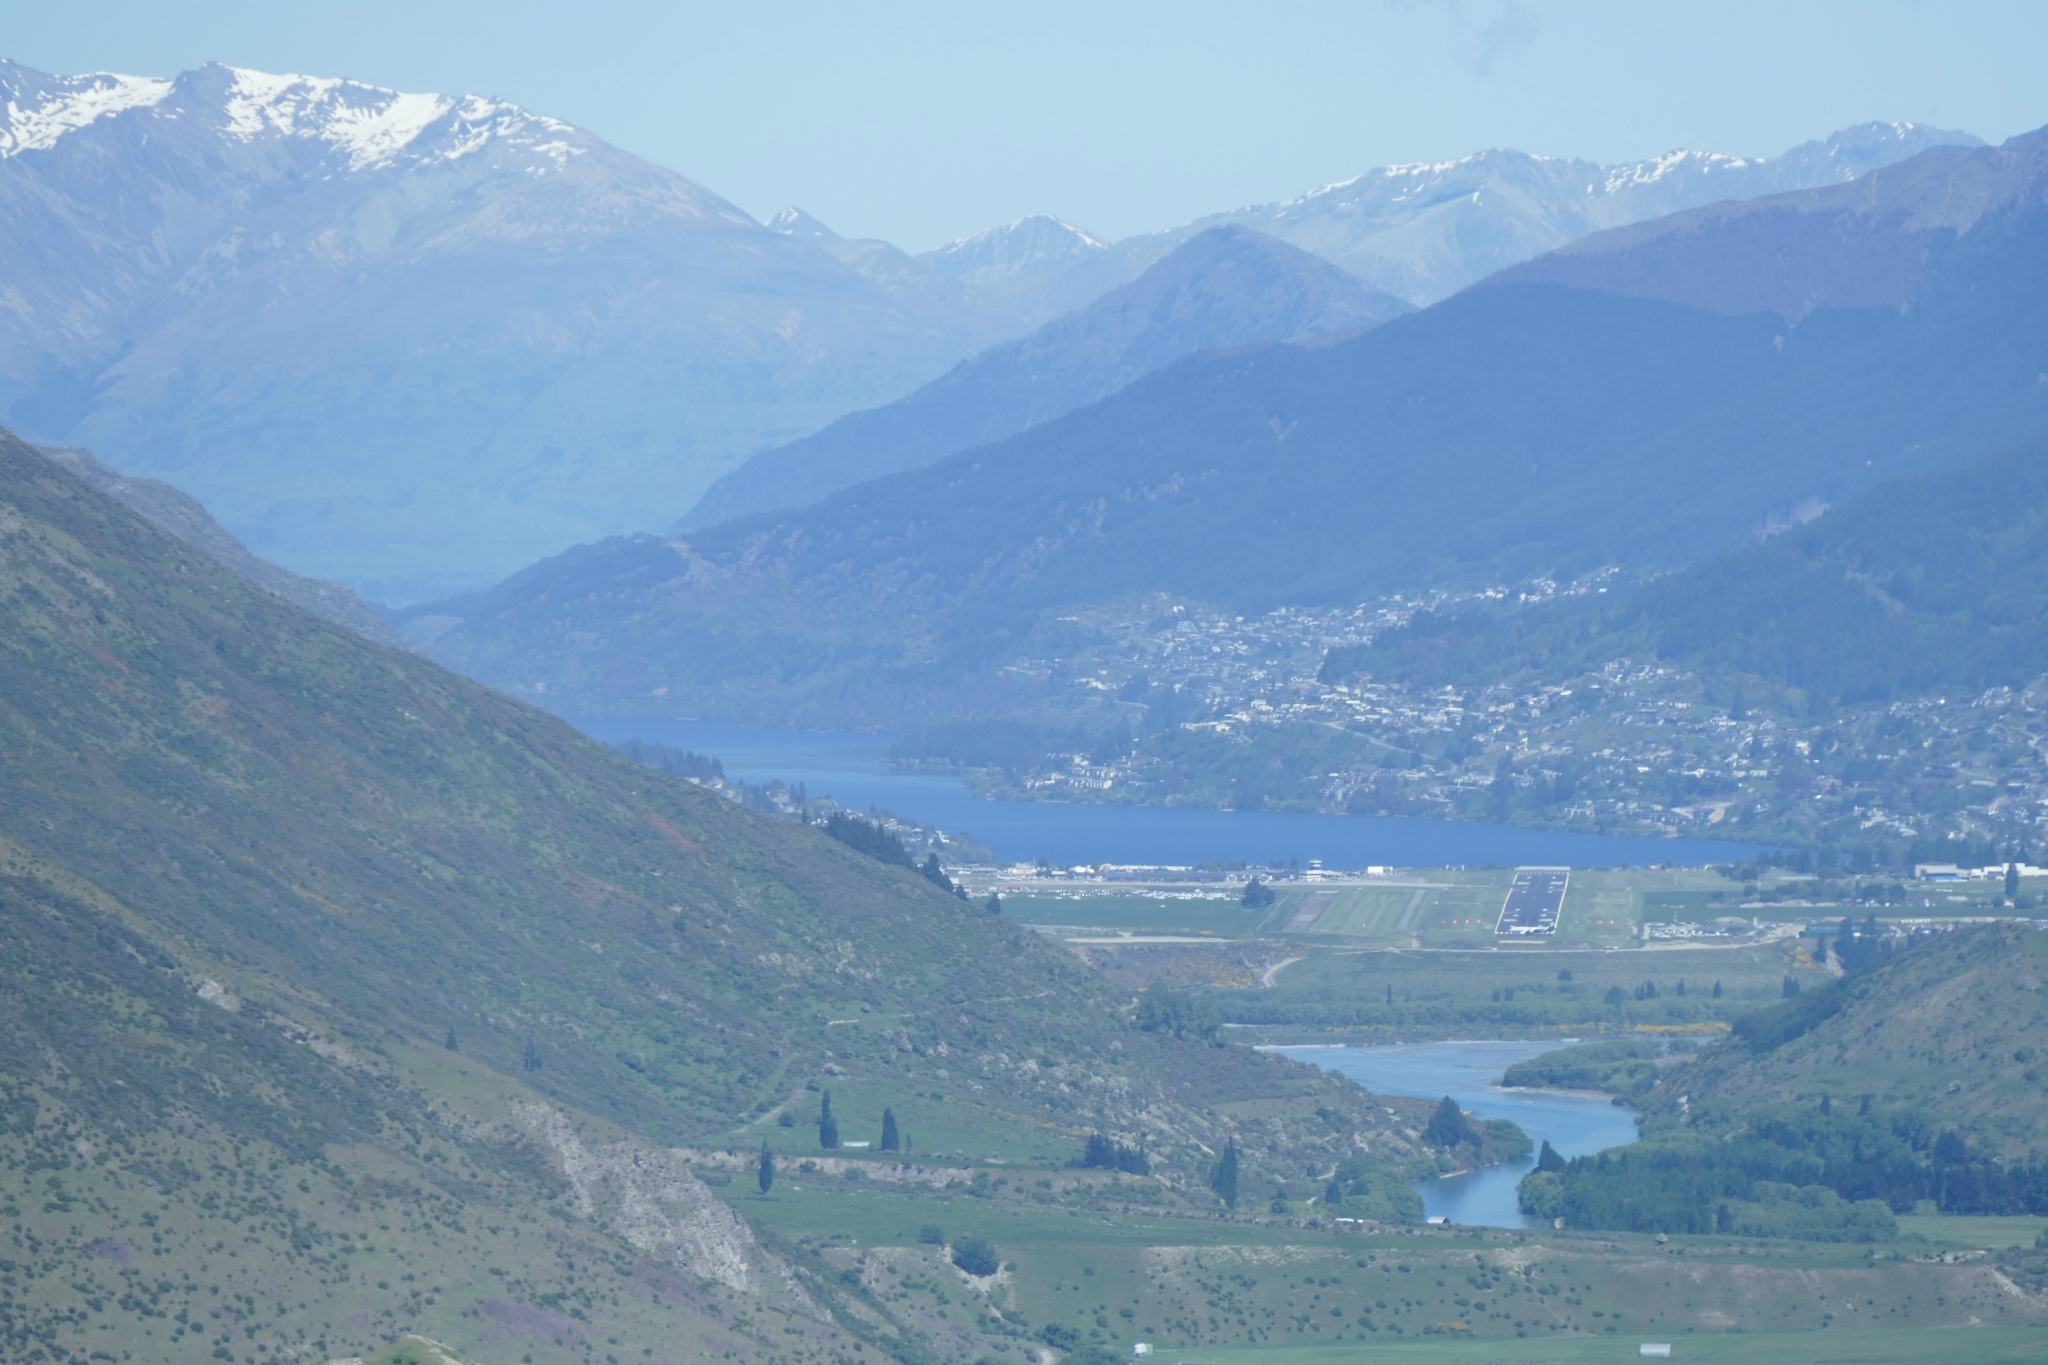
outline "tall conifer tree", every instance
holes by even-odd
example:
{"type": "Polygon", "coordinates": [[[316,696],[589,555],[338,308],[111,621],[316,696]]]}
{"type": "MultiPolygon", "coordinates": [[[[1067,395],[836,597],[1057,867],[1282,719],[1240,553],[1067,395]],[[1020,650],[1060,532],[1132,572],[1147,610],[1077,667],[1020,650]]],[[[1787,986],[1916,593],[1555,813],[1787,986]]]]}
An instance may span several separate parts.
{"type": "Polygon", "coordinates": [[[1233,1140],[1227,1142],[1223,1156],[1212,1174],[1210,1183],[1212,1188],[1230,1209],[1234,1209],[1238,1196],[1239,1174],[1239,1162],[1238,1153],[1233,1140]]]}

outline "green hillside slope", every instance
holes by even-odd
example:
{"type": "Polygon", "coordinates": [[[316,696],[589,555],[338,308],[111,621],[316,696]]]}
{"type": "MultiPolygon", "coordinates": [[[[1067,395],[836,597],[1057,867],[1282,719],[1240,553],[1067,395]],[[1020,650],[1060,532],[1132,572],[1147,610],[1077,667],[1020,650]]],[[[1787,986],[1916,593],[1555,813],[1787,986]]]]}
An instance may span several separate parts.
{"type": "Polygon", "coordinates": [[[2048,1160],[2048,960],[2048,934],[2003,924],[1950,933],[1739,1024],[1738,1039],[1669,1074],[1650,1113],[1656,1123],[1687,1107],[1706,1115],[1737,1114],[1757,1105],[1831,1097],[1831,1107],[1858,1107],[1866,1094],[1879,1109],[1910,1108],[1926,1112],[1932,1129],[1953,1128],[1974,1147],[2008,1159],[2048,1160]]]}
{"type": "Polygon", "coordinates": [[[1422,618],[1369,644],[1331,651],[1322,674],[1331,681],[1362,673],[1418,683],[1575,676],[1616,658],[1652,656],[1723,679],[1743,678],[1753,699],[1787,692],[1804,710],[2025,683],[2048,671],[2048,441],[2034,439],[1954,471],[1891,481],[1800,527],[1650,582],[1615,600],[1581,597],[1512,617],[1483,613],[1422,618]]]}
{"type": "Polygon", "coordinates": [[[919,1328],[835,1303],[704,1188],[676,1146],[800,1145],[821,1084],[836,1090],[849,1129],[889,1106],[921,1148],[1066,1153],[1093,1129],[1145,1146],[1173,1188],[1200,1200],[1210,1155],[1234,1138],[1252,1175],[1345,1157],[1412,1158],[1403,1118],[1362,1092],[1276,1058],[1132,1027],[1126,1006],[1055,949],[888,866],[612,754],[560,723],[415,657],[369,644],[255,589],[0,434],[0,1008],[7,1218],[20,1220],[0,1321],[14,1354],[85,1355],[104,1342],[162,1361],[364,1352],[409,1327],[466,1351],[510,1341],[539,1361],[579,1359],[621,1332],[675,1343],[676,1358],[785,1354],[787,1321],[820,1361],[860,1336],[916,1355],[919,1328]]]}
{"type": "Polygon", "coordinates": [[[1642,1143],[1565,1162],[1550,1153],[1520,1187],[1524,1210],[1581,1227],[1857,1242],[1887,1241],[1899,1235],[1894,1216],[1930,1206],[1950,1215],[2048,1214],[2048,1154],[2041,1137],[2048,1107],[2041,1066],[2048,1043],[2048,934],[2007,923],[1937,935],[1909,949],[1879,956],[1865,969],[1738,1020],[1729,1041],[1629,1090],[1644,1110],[1642,1143]]]}
{"type": "Polygon", "coordinates": [[[1413,309],[1318,257],[1245,227],[1219,226],[1197,233],[1137,279],[1019,339],[992,347],[895,403],[849,415],[798,441],[758,454],[714,483],[678,525],[682,533],[754,513],[809,504],[839,489],[885,475],[926,466],[959,451],[993,442],[1096,401],[1135,380],[1197,351],[1336,336],[1365,330],[1413,309]]]}

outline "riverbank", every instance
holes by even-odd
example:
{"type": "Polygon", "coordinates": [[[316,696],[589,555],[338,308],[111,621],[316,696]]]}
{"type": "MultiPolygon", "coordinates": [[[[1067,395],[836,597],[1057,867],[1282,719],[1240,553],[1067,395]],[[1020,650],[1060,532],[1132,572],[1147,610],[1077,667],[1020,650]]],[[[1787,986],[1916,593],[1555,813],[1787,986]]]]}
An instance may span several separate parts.
{"type": "MultiPolygon", "coordinates": [[[[1377,1093],[1430,1099],[1450,1096],[1461,1108],[1488,1120],[1507,1118],[1523,1128],[1537,1152],[1546,1140],[1563,1156],[1588,1155],[1637,1140],[1634,1113],[1601,1094],[1502,1088],[1498,1083],[1508,1067],[1566,1044],[1566,1039],[1518,1039],[1426,1043],[1384,1047],[1297,1045],[1267,1049],[1344,1076],[1377,1093]]],[[[1535,1164],[1535,1152],[1525,1158],[1417,1183],[1427,1214],[1460,1225],[1517,1229],[1539,1227],[1539,1221],[1520,1214],[1514,1188],[1535,1164]]]]}

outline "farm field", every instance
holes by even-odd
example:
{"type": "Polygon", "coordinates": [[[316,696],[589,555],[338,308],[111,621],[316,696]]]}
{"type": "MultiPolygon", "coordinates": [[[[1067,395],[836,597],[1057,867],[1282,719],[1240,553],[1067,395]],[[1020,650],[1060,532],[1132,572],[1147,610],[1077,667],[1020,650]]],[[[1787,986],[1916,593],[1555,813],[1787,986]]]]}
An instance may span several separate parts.
{"type": "Polygon", "coordinates": [[[1158,1210],[1159,1182],[1048,1168],[959,1170],[953,1187],[899,1185],[879,1169],[860,1179],[790,1166],[767,1199],[726,1191],[728,1199],[771,1237],[812,1252],[883,1299],[932,1321],[982,1333],[994,1360],[1025,1359],[1045,1333],[1127,1355],[1131,1341],[1151,1342],[1160,1361],[1256,1365],[1331,1365],[1361,1359],[1428,1362],[1554,1361],[1564,1365],[1633,1358],[1638,1341],[1672,1341],[1675,1358],[1714,1361],[1888,1362],[1931,1358],[1991,1362],[2038,1359],[2048,1327],[2028,1325],[2031,1308],[1998,1289],[2001,1268],[1985,1262],[1948,1264],[1901,1250],[1679,1237],[1662,1246],[1646,1236],[1525,1234],[1498,1230],[1397,1228],[1343,1237],[1294,1215],[1253,1222],[1158,1210]],[[942,1246],[972,1235],[995,1244],[1005,1270],[979,1282],[948,1265],[942,1246]]]}
{"type": "MultiPolygon", "coordinates": [[[[1678,1335],[1669,1341],[1672,1360],[1718,1365],[1906,1365],[1938,1359],[1945,1365],[2000,1365],[2041,1360],[2044,1352],[2044,1329],[2027,1327],[1990,1328],[1958,1329],[1937,1328],[1885,1331],[1776,1332],[1678,1335]]],[[[1374,1344],[1369,1359],[1394,1365],[1612,1365],[1639,1359],[1637,1346],[1649,1336],[1518,1341],[1509,1355],[1497,1341],[1440,1337],[1422,1341],[1374,1344]]],[[[1361,1357],[1357,1350],[1335,1345],[1224,1349],[1161,1355],[1162,1365],[1350,1365],[1361,1357]]]]}

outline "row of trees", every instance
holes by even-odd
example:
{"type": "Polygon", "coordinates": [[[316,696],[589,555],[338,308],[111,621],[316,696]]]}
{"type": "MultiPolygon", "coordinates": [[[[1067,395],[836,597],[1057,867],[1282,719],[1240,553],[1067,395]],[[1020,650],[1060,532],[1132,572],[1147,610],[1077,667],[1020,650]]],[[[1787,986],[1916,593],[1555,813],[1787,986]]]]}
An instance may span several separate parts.
{"type": "Polygon", "coordinates": [[[1094,1169],[1108,1169],[1141,1176],[1150,1174],[1149,1160],[1142,1146],[1127,1147],[1099,1133],[1093,1133],[1087,1139],[1081,1161],[1082,1167],[1094,1169]]]}
{"type": "MultiPolygon", "coordinates": [[[[840,1146],[839,1125],[832,1108],[830,1089],[822,1093],[817,1126],[820,1149],[835,1150],[840,1146]]],[[[877,1151],[908,1151],[911,1145],[908,1135],[901,1131],[891,1108],[885,1106],[877,1151]]],[[[793,1126],[793,1116],[786,1114],[779,1120],[781,1126],[793,1126]]]]}
{"type": "MultiPolygon", "coordinates": [[[[822,1091],[820,1113],[817,1127],[820,1148],[827,1151],[839,1149],[840,1143],[838,1123],[832,1109],[831,1091],[822,1091]]],[[[885,1107],[882,1119],[882,1128],[878,1151],[907,1151],[910,1147],[908,1136],[901,1133],[892,1108],[885,1107]]],[[[757,1176],[761,1194],[765,1196],[772,1186],[776,1168],[773,1153],[764,1137],[757,1162],[757,1176]]]]}

